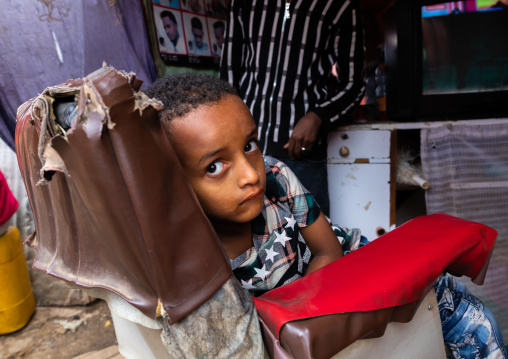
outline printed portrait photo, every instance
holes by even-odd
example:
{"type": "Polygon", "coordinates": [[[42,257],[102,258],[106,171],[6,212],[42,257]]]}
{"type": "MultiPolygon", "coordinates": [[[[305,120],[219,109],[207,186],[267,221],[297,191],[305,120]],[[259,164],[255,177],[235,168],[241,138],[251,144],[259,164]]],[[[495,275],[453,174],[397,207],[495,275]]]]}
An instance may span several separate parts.
{"type": "Polygon", "coordinates": [[[209,33],[205,16],[199,16],[189,13],[183,12],[184,25],[188,48],[188,53],[191,54],[201,56],[212,56],[209,39],[209,33]]]}
{"type": "Polygon", "coordinates": [[[212,48],[212,55],[216,57],[220,57],[222,52],[222,48],[224,43],[225,29],[226,21],[220,19],[208,18],[208,29],[210,36],[210,40],[212,48]]]}
{"type": "Polygon", "coordinates": [[[204,15],[205,13],[205,8],[203,0],[180,0],[181,2],[181,8],[184,10],[198,14],[204,15]]]}
{"type": "Polygon", "coordinates": [[[160,6],[154,5],[153,10],[154,21],[156,26],[158,39],[159,51],[164,53],[181,54],[187,54],[181,13],[180,11],[174,11],[160,6]]]}
{"type": "Polygon", "coordinates": [[[158,4],[174,8],[179,8],[179,0],[152,0],[153,5],[154,4],[158,4]]]}
{"type": "Polygon", "coordinates": [[[209,16],[220,18],[222,19],[226,19],[228,15],[228,10],[227,1],[225,0],[206,0],[206,14],[209,16]]]}

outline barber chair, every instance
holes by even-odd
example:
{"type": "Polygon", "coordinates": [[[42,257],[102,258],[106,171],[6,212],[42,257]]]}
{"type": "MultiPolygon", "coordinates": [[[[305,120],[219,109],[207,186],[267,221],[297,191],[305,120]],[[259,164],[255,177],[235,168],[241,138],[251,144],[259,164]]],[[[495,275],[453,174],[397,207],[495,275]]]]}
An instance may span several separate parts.
{"type": "MultiPolygon", "coordinates": [[[[382,359],[392,359],[425,358],[442,359],[446,358],[445,347],[443,340],[436,298],[433,288],[421,302],[412,320],[408,323],[399,323],[393,322],[388,324],[384,333],[380,338],[358,339],[334,355],[332,359],[363,359],[371,357],[382,359]]],[[[148,359],[167,358],[168,354],[160,340],[161,329],[153,329],[123,318],[112,311],[112,316],[120,352],[125,358],[134,359],[148,359]]],[[[287,352],[280,349],[269,354],[265,347],[263,358],[292,358],[287,352]]],[[[274,337],[269,334],[265,341],[276,341],[274,337]]],[[[264,333],[270,333],[268,329],[264,327],[264,333]]],[[[268,348],[274,344],[267,344],[268,348]]]]}
{"type": "Polygon", "coordinates": [[[16,135],[16,153],[33,212],[36,231],[25,242],[37,250],[33,267],[107,301],[112,313],[121,354],[127,358],[174,358],[206,356],[217,358],[366,358],[444,358],[444,347],[433,283],[443,271],[472,278],[480,284],[484,278],[496,236],[495,230],[483,225],[440,214],[414,219],[361,248],[307,276],[252,299],[232,276],[229,262],[214,231],[196,200],[170,144],[161,128],[156,112],[161,104],[139,91],[141,83],[135,75],[105,66],[85,78],[51,87],[19,108],[16,135]]]}

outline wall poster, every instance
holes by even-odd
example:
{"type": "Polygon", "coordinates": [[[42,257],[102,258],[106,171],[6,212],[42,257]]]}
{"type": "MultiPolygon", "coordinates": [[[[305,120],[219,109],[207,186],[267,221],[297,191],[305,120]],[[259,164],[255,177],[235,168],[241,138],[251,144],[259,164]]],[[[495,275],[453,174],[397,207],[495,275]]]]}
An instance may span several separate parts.
{"type": "Polygon", "coordinates": [[[226,20],[228,13],[227,0],[152,0],[152,7],[153,21],[156,31],[158,51],[163,62],[167,65],[173,65],[214,67],[219,65],[224,39],[226,20]]]}

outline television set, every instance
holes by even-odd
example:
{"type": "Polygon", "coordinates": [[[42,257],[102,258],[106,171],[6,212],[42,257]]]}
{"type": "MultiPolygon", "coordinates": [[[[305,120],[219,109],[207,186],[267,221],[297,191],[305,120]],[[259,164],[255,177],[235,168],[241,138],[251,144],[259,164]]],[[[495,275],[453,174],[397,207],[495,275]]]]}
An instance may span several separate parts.
{"type": "Polygon", "coordinates": [[[385,60],[387,76],[387,113],[392,120],[420,121],[455,119],[508,117],[508,0],[472,0],[451,2],[440,0],[397,0],[391,12],[387,15],[385,34],[385,60]]]}

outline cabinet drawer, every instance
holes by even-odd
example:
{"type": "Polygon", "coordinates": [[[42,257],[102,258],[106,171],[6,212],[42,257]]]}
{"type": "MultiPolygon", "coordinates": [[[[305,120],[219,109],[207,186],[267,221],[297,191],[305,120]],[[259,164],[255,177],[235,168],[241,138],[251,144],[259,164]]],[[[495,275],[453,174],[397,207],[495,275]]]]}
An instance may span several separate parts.
{"type": "Polygon", "coordinates": [[[328,164],[328,182],[330,201],[330,217],[333,223],[351,228],[360,228],[362,232],[369,240],[373,240],[383,233],[389,231],[391,226],[390,219],[390,164],[361,164],[328,164]]]}
{"type": "Polygon", "coordinates": [[[390,147],[391,131],[385,130],[347,130],[345,131],[337,131],[331,132],[329,136],[328,153],[328,163],[388,163],[390,156],[390,147]]]}

